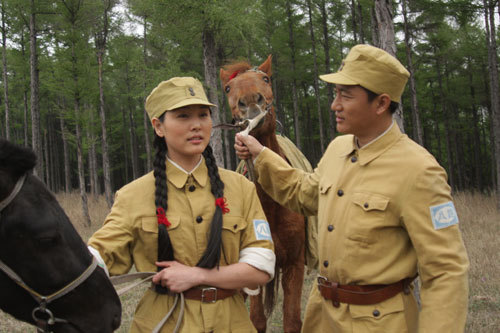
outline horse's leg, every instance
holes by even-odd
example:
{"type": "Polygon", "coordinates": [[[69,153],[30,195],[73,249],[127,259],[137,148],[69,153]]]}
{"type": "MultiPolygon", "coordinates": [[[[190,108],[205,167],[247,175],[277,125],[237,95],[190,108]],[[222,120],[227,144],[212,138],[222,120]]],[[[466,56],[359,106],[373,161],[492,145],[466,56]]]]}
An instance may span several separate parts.
{"type": "Polygon", "coordinates": [[[261,291],[258,295],[254,296],[250,296],[250,317],[253,324],[259,333],[265,333],[266,331],[267,320],[264,313],[263,300],[263,294],[264,290],[261,286],[261,291]]]}
{"type": "Polygon", "coordinates": [[[304,274],[304,250],[302,249],[301,253],[294,264],[283,268],[282,278],[283,296],[284,294],[283,307],[283,329],[285,333],[291,333],[300,332],[302,326],[301,315],[301,297],[304,274]]]}

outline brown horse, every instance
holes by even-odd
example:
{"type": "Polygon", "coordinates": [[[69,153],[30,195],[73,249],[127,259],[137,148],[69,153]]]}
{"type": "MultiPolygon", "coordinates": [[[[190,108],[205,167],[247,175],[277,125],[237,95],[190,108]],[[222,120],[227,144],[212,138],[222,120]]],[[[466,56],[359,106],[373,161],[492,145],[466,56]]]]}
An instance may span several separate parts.
{"type": "MultiPolygon", "coordinates": [[[[263,302],[262,293],[251,297],[250,314],[253,323],[259,332],[266,332],[267,317],[272,311],[279,278],[280,268],[282,275],[282,285],[284,297],[283,306],[283,326],[284,332],[300,332],[302,326],[300,305],[304,271],[305,241],[305,220],[303,216],[287,209],[277,203],[266,194],[258,183],[256,183],[257,192],[270,226],[276,254],[276,271],[275,278],[266,285],[265,306],[265,311],[263,302]]],[[[256,129],[249,132],[264,145],[280,155],[286,160],[285,155],[280,147],[275,133],[276,127],[276,115],[273,105],[273,94],[271,86],[271,55],[258,68],[254,68],[245,62],[235,63],[224,66],[220,71],[220,78],[227,95],[233,118],[237,122],[252,119],[265,110],[269,111],[256,129]]]]}

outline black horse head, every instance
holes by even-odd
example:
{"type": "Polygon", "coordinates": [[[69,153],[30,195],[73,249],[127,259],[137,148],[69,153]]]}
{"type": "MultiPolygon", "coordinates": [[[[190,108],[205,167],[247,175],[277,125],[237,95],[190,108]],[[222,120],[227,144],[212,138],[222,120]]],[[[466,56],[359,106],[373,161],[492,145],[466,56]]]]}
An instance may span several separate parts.
{"type": "MultiPolygon", "coordinates": [[[[32,289],[42,295],[49,295],[59,290],[80,276],[92,264],[92,256],[68,218],[53,196],[36,176],[30,174],[36,162],[36,157],[32,151],[0,139],[0,202],[9,196],[21,176],[26,175],[25,183],[13,200],[0,213],[0,259],[32,289]]],[[[98,267],[86,280],[73,290],[52,302],[47,306],[55,317],[63,319],[68,322],[51,325],[51,332],[111,332],[120,326],[121,314],[121,306],[119,298],[104,271],[98,267]]],[[[34,324],[31,311],[39,305],[31,295],[17,284],[4,272],[0,270],[0,309],[20,320],[34,324]]]]}

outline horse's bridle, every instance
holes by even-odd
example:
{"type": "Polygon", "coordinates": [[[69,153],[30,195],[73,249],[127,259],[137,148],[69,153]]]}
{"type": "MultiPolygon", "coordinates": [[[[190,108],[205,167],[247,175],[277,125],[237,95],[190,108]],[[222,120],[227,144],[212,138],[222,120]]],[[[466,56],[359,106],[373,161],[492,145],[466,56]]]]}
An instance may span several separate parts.
{"type": "MultiPolygon", "coordinates": [[[[31,288],[10,268],[0,259],[0,270],[4,272],[8,277],[25,290],[33,297],[38,304],[39,305],[32,310],[32,315],[38,332],[50,332],[50,327],[57,323],[68,323],[67,320],[54,317],[53,313],[46,307],[53,301],[65,295],[76,288],[88,278],[93,273],[97,266],[96,258],[92,256],[93,259],[91,264],[87,267],[83,273],[74,280],[59,290],[49,295],[42,295],[31,288]]],[[[0,215],[4,208],[8,206],[17,195],[21,189],[26,178],[26,174],[25,174],[19,178],[11,193],[5,199],[0,202],[0,215]]]]}

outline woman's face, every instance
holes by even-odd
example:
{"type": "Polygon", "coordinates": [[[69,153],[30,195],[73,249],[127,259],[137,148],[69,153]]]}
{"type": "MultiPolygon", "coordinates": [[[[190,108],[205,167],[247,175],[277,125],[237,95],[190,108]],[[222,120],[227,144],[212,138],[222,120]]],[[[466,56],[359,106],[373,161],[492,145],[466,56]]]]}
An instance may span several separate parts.
{"type": "Polygon", "coordinates": [[[164,137],[168,148],[168,157],[175,162],[190,171],[189,168],[193,167],[199,162],[200,156],[209,143],[212,126],[212,121],[209,108],[203,105],[191,105],[179,108],[165,113],[162,123],[159,119],[153,119],[153,125],[158,136],[164,137]]]}

